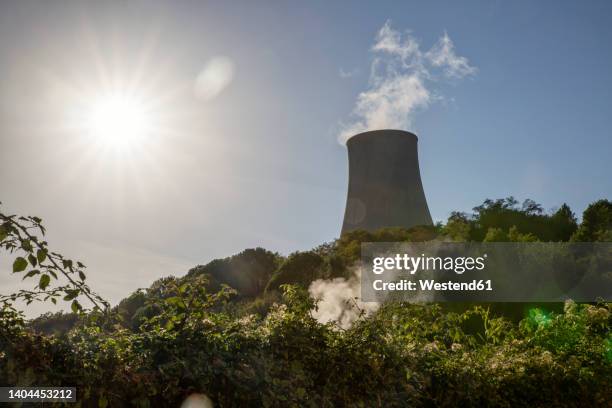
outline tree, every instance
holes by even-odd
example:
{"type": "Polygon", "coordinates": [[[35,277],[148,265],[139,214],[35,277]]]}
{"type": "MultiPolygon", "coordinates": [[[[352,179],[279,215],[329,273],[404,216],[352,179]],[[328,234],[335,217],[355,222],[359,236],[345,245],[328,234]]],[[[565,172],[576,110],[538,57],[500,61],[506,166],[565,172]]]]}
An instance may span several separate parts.
{"type": "Polygon", "coordinates": [[[449,237],[455,241],[464,242],[470,240],[470,235],[472,228],[472,222],[468,215],[462,212],[453,211],[449,217],[447,222],[443,229],[443,234],[449,237]]]}
{"type": "Polygon", "coordinates": [[[484,240],[490,228],[499,228],[507,233],[514,226],[523,234],[531,234],[540,241],[567,241],[576,228],[576,221],[571,209],[564,203],[559,210],[551,215],[544,213],[541,205],[530,199],[526,199],[520,208],[517,201],[513,196],[508,198],[494,200],[486,199],[481,206],[474,207],[474,213],[470,218],[470,240],[479,241],[484,240]]]}
{"type": "Polygon", "coordinates": [[[581,242],[612,241],[612,202],[606,199],[601,199],[589,205],[583,214],[583,219],[578,229],[572,237],[572,241],[581,242]]]}
{"type": "Polygon", "coordinates": [[[576,218],[574,214],[565,202],[551,217],[551,227],[559,241],[569,241],[572,235],[577,229],[578,227],[576,218]]]}
{"type": "Polygon", "coordinates": [[[266,291],[278,289],[282,284],[297,284],[305,288],[313,281],[320,278],[324,278],[323,273],[324,259],[319,255],[310,251],[305,252],[298,252],[291,254],[275,273],[267,286],[266,291]]]}

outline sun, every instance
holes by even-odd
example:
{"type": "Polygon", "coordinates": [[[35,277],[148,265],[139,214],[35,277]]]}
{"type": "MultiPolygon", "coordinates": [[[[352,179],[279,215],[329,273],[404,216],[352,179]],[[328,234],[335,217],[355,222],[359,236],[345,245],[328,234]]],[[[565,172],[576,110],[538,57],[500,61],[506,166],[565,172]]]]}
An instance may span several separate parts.
{"type": "Polygon", "coordinates": [[[88,134],[95,139],[96,143],[111,149],[122,150],[135,147],[144,141],[151,129],[151,119],[144,102],[133,96],[118,94],[111,94],[96,98],[91,106],[87,119],[88,134]]]}

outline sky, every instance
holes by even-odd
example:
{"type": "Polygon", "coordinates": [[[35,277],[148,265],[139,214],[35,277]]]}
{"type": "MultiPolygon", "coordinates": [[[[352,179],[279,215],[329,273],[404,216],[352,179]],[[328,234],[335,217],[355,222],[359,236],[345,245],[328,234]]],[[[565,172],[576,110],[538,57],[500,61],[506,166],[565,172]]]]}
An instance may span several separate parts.
{"type": "MultiPolygon", "coordinates": [[[[0,201],[5,212],[42,216],[52,247],[87,264],[91,285],[113,302],[165,275],[183,275],[192,266],[258,246],[285,254],[314,247],[339,235],[345,205],[348,171],[346,149],[341,140],[352,131],[389,124],[418,134],[421,178],[433,219],[444,221],[453,210],[468,211],[487,198],[532,198],[549,210],[567,202],[578,215],[594,200],[611,197],[612,48],[611,3],[546,1],[316,2],[247,1],[219,2],[183,1],[50,2],[17,1],[0,4],[0,201]],[[122,139],[109,144],[91,130],[92,116],[105,109],[104,101],[117,93],[133,95],[146,113],[147,134],[124,145],[122,139]]],[[[18,281],[6,271],[0,274],[1,292],[10,292],[18,281]]],[[[11,259],[2,253],[0,268],[7,270],[11,259]]]]}

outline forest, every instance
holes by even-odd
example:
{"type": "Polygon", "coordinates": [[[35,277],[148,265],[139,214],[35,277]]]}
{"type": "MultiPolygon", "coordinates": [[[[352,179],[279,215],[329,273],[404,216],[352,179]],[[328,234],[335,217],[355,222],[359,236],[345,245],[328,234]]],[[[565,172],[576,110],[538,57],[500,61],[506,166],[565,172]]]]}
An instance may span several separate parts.
{"type": "Polygon", "coordinates": [[[183,276],[167,276],[111,305],[86,283],[89,271],[84,264],[52,250],[41,218],[8,214],[0,207],[0,248],[3,257],[11,257],[14,278],[31,283],[32,289],[0,294],[0,386],[75,386],[79,402],[68,406],[95,407],[144,407],[177,406],[192,393],[203,393],[218,407],[251,406],[278,407],[409,407],[462,406],[528,407],[551,406],[607,406],[612,400],[612,303],[600,302],[581,304],[569,300],[564,303],[419,304],[391,302],[372,307],[351,297],[342,304],[341,321],[321,318],[322,301],[313,289],[315,283],[334,282],[339,285],[355,281],[354,266],[359,261],[361,242],[386,242],[442,240],[488,242],[612,242],[612,201],[602,199],[587,206],[579,222],[567,204],[548,212],[531,199],[521,203],[512,197],[485,201],[470,213],[453,212],[445,223],[408,229],[387,228],[374,232],[354,231],[309,250],[283,255],[261,248],[247,249],[235,255],[193,267],[183,276]],[[23,309],[33,302],[67,303],[70,312],[48,313],[33,319],[25,319],[23,309]]]}

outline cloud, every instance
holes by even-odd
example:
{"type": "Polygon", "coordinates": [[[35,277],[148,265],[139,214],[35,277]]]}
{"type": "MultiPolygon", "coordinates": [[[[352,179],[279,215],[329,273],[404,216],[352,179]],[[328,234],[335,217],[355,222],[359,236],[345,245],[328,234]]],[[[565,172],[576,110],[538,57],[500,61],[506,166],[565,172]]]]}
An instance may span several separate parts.
{"type": "Polygon", "coordinates": [[[338,72],[339,76],[343,79],[347,79],[356,76],[359,72],[359,70],[357,69],[346,71],[342,68],[340,68],[338,72]]]}
{"type": "Polygon", "coordinates": [[[211,59],[201,71],[196,78],[194,90],[197,98],[204,101],[208,101],[218,96],[232,81],[234,76],[235,68],[233,61],[227,57],[222,56],[218,56],[211,59]]]}
{"type": "Polygon", "coordinates": [[[338,136],[339,142],[344,143],[353,135],[364,131],[384,128],[407,129],[412,127],[414,114],[420,109],[424,109],[440,97],[430,89],[439,79],[440,75],[436,75],[438,70],[442,71],[443,77],[457,79],[476,74],[477,69],[469,64],[468,58],[456,55],[453,43],[446,32],[430,50],[423,52],[419,42],[408,32],[403,34],[392,28],[388,20],[378,32],[371,52],[375,55],[372,63],[368,89],[358,95],[351,117],[351,121],[342,125],[338,136]]]}

